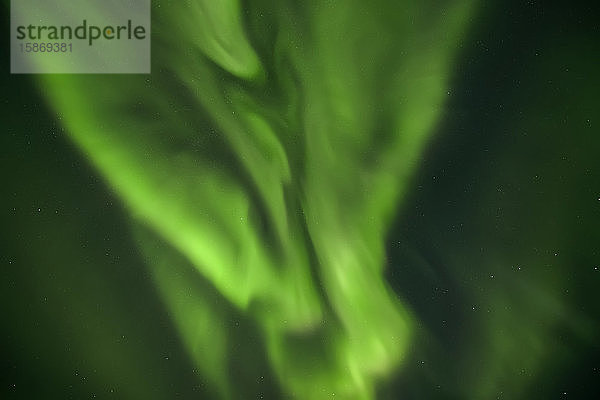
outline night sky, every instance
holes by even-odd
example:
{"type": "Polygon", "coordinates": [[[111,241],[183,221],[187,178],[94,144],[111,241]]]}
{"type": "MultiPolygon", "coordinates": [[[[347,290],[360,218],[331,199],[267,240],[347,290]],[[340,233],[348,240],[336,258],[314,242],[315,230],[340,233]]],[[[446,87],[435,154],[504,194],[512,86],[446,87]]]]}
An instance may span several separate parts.
{"type": "Polygon", "coordinates": [[[152,1],[152,75],[10,75],[8,1],[3,1],[0,76],[0,305],[0,399],[429,399],[600,399],[600,107],[600,12],[594,2],[474,1],[353,1],[194,0],[187,2],[152,1]]]}

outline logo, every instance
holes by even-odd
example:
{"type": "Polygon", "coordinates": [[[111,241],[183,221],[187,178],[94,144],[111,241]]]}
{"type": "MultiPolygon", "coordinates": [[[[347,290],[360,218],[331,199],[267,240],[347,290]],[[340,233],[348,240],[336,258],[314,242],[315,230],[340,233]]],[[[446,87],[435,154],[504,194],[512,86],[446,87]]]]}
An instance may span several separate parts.
{"type": "Polygon", "coordinates": [[[150,73],[150,0],[11,0],[11,73],[150,73]]]}

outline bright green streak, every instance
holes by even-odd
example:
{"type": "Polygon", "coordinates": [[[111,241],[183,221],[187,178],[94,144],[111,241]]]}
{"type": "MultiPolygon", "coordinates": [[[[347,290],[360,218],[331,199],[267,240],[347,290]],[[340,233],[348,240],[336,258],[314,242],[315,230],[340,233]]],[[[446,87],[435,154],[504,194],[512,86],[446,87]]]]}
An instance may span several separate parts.
{"type": "MultiPolygon", "coordinates": [[[[472,8],[469,1],[437,2],[350,1],[255,4],[244,14],[237,0],[166,2],[153,9],[153,76],[43,76],[48,99],[62,117],[73,139],[105,177],[139,223],[188,260],[231,304],[255,320],[262,330],[269,359],[285,391],[301,399],[372,399],[377,381],[399,367],[408,350],[414,323],[410,313],[383,280],[385,234],[444,104],[452,64],[472,8]],[[242,22],[247,17],[248,37],[242,22]]],[[[228,345],[217,311],[205,294],[193,290],[182,274],[186,266],[141,233],[139,242],[186,346],[202,372],[222,397],[230,397],[232,385],[226,371],[228,345]]]]}

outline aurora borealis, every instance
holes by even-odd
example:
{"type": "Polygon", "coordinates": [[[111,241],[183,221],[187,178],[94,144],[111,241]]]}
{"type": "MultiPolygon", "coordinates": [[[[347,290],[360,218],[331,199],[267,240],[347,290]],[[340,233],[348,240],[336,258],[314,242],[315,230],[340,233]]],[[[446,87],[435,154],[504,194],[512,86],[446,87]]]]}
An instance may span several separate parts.
{"type": "Polygon", "coordinates": [[[600,191],[599,140],[597,135],[598,35],[594,14],[585,4],[568,6],[472,1],[345,1],[152,1],[152,73],[148,75],[10,75],[3,66],[2,203],[2,283],[4,363],[2,398],[235,399],[530,399],[595,398],[599,391],[598,315],[600,191]]]}

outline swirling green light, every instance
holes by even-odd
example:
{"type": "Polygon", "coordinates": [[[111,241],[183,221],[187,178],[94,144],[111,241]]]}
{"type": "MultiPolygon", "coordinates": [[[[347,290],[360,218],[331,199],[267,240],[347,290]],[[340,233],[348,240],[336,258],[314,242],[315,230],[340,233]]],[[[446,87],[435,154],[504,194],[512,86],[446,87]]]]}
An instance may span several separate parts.
{"type": "Polygon", "coordinates": [[[453,60],[472,9],[470,1],[424,2],[355,1],[335,2],[248,2],[243,10],[240,1],[192,0],[175,4],[154,2],[152,76],[43,76],[42,81],[49,101],[61,116],[72,137],[123,200],[135,221],[161,238],[164,251],[142,233],[138,240],[184,343],[203,374],[223,398],[232,396],[225,366],[228,344],[218,322],[219,314],[205,294],[193,290],[181,272],[186,266],[170,255],[172,250],[184,256],[230,303],[256,321],[263,334],[269,359],[285,392],[300,399],[332,398],[373,399],[377,381],[400,367],[409,349],[414,322],[407,308],[387,286],[381,273],[385,264],[384,243],[388,227],[442,109],[453,60]]]}

